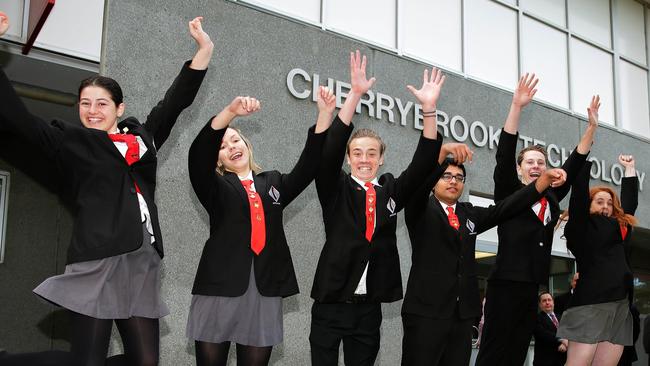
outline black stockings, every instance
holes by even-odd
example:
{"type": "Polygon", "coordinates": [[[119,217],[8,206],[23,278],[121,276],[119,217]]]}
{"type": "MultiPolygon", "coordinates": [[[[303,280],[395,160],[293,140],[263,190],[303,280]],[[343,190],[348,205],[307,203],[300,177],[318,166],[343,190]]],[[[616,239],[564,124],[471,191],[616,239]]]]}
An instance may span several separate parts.
{"type": "MultiPolygon", "coordinates": [[[[226,366],[227,364],[230,342],[215,343],[195,341],[195,345],[197,366],[226,366]]],[[[236,344],[237,358],[237,366],[267,366],[269,362],[273,346],[263,347],[248,346],[240,344],[236,344]]]]}
{"type": "Polygon", "coordinates": [[[113,320],[107,319],[98,319],[73,312],[72,322],[71,352],[75,361],[75,365],[102,366],[106,363],[110,365],[157,365],[159,357],[159,320],[139,317],[134,317],[127,319],[119,319],[115,320],[119,332],[123,342],[125,354],[121,356],[113,357],[107,362],[106,358],[113,320]]]}

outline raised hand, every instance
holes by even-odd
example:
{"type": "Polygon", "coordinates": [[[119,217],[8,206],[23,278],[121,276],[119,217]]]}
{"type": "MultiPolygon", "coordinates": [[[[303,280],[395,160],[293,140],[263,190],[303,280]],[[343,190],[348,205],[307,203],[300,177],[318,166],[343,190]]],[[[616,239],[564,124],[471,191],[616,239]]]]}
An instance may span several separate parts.
{"type": "Polygon", "coordinates": [[[318,109],[320,113],[327,113],[332,115],[336,107],[336,98],[332,90],[324,86],[320,86],[317,97],[317,101],[318,109]]]}
{"type": "Polygon", "coordinates": [[[360,97],[368,91],[373,85],[376,79],[373,77],[367,80],[366,71],[367,60],[365,55],[361,56],[360,51],[356,49],[356,52],[350,52],[350,63],[351,85],[351,93],[353,93],[360,97]]]}
{"type": "Polygon", "coordinates": [[[433,68],[429,77],[429,70],[425,68],[423,75],[423,80],[421,88],[417,89],[411,85],[407,85],[407,89],[413,94],[422,106],[423,112],[435,111],[440,93],[445,80],[445,77],[440,69],[433,68]]]}
{"type": "Polygon", "coordinates": [[[520,107],[524,107],[530,103],[534,97],[537,91],[536,86],[540,80],[533,74],[526,73],[524,76],[520,77],[518,84],[514,92],[512,103],[520,107]]]}
{"type": "Polygon", "coordinates": [[[199,48],[213,47],[213,43],[210,37],[203,29],[201,23],[204,18],[200,16],[195,18],[189,22],[189,31],[191,36],[196,42],[199,48]]]}
{"type": "Polygon", "coordinates": [[[260,102],[255,98],[247,96],[247,97],[239,96],[233,99],[233,100],[226,108],[227,111],[236,116],[247,116],[256,112],[260,110],[261,106],[260,102]]]}
{"type": "Polygon", "coordinates": [[[473,156],[473,152],[466,144],[460,143],[446,143],[442,145],[439,156],[439,163],[442,164],[448,155],[452,155],[453,159],[456,164],[462,164],[467,161],[472,161],[473,156]]]}
{"type": "Polygon", "coordinates": [[[633,155],[619,155],[618,160],[619,164],[621,164],[625,169],[624,175],[625,177],[629,177],[636,176],[635,161],[633,155]]]}
{"type": "Polygon", "coordinates": [[[4,35],[7,31],[9,27],[9,19],[5,12],[0,11],[0,36],[4,35]]]}
{"type": "Polygon", "coordinates": [[[567,176],[566,171],[560,168],[553,169],[547,169],[542,175],[542,177],[550,182],[550,187],[558,187],[562,185],[566,182],[567,176]]]}
{"type": "Polygon", "coordinates": [[[589,126],[592,127],[596,127],[598,126],[599,114],[599,109],[601,105],[599,95],[594,95],[596,96],[593,96],[590,104],[588,108],[587,109],[589,122],[589,126]]]}

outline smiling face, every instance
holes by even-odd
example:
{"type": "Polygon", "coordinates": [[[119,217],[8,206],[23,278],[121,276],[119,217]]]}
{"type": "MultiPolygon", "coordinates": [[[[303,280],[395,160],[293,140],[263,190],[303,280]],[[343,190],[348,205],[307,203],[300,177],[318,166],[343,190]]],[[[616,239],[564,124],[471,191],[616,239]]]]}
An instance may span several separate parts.
{"type": "Polygon", "coordinates": [[[449,165],[434,187],[434,194],[436,198],[447,205],[451,205],[455,204],[463,193],[464,183],[455,177],[464,176],[463,170],[459,166],[449,165]],[[444,175],[451,175],[451,179],[447,182],[444,175]]]}
{"type": "Polygon", "coordinates": [[[117,120],[124,112],[124,102],[118,105],[114,102],[110,93],[104,88],[97,86],[87,86],[81,90],[79,100],[79,116],[82,123],[85,127],[111,132],[117,129],[117,120]]]}
{"type": "Polygon", "coordinates": [[[540,296],[539,301],[539,306],[542,311],[548,314],[553,312],[554,310],[554,301],[552,296],[548,293],[545,293],[540,296]]]}
{"type": "Polygon", "coordinates": [[[590,214],[600,214],[608,217],[612,216],[613,212],[613,199],[610,193],[606,191],[598,191],[593,197],[590,204],[590,214]]]}
{"type": "Polygon", "coordinates": [[[347,162],[350,166],[352,176],[364,182],[372,181],[377,175],[379,166],[383,164],[383,155],[381,151],[381,145],[380,141],[372,137],[358,137],[350,141],[348,148],[347,162]]]}
{"type": "Polygon", "coordinates": [[[233,172],[240,176],[247,176],[251,169],[250,158],[250,151],[244,140],[236,130],[232,128],[228,128],[224,135],[218,155],[218,165],[221,165],[227,171],[233,172]]]}
{"type": "Polygon", "coordinates": [[[546,159],[545,155],[541,152],[536,150],[530,150],[523,153],[523,158],[517,167],[517,171],[520,176],[523,183],[528,184],[536,180],[547,169],[546,163],[546,159]]]}

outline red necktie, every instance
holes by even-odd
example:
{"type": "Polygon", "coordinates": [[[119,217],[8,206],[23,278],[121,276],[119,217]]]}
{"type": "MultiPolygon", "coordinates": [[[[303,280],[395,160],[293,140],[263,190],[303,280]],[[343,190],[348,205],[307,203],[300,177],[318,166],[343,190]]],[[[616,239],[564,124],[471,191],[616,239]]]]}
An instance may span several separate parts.
{"type": "MultiPolygon", "coordinates": [[[[139,154],[139,143],[137,140],[135,135],[129,134],[121,134],[118,133],[114,134],[108,134],[109,138],[114,142],[121,142],[127,144],[127,150],[125,156],[126,161],[129,166],[138,161],[140,157],[139,154]]],[[[136,182],[134,180],[134,185],[137,192],[141,194],[141,192],[136,182]]]]}
{"type": "Polygon", "coordinates": [[[252,189],[253,180],[243,180],[241,182],[246,189],[250,207],[251,223],[251,248],[257,256],[258,256],[265,246],[265,218],[261,199],[257,193],[252,189]]]}
{"type": "Polygon", "coordinates": [[[538,214],[538,217],[543,224],[544,222],[545,214],[548,203],[547,199],[544,197],[542,197],[539,201],[539,202],[541,205],[540,210],[538,214]]]}
{"type": "Polygon", "coordinates": [[[459,230],[460,225],[458,217],[454,212],[454,208],[452,206],[448,206],[447,208],[448,214],[448,219],[450,226],[452,226],[455,230],[459,230]]]}
{"type": "Polygon", "coordinates": [[[129,134],[121,134],[110,134],[108,135],[111,140],[115,142],[121,142],[127,144],[127,151],[125,155],[126,160],[128,165],[131,165],[135,162],[139,160],[139,144],[137,140],[135,135],[129,134]]]}
{"type": "Polygon", "coordinates": [[[557,329],[559,325],[559,323],[554,313],[550,313],[550,315],[552,322],[557,329]]]}
{"type": "Polygon", "coordinates": [[[366,194],[366,208],[365,212],[366,216],[366,231],[365,235],[366,239],[370,242],[372,238],[374,231],[374,221],[376,202],[376,192],[372,183],[370,182],[366,182],[365,185],[367,187],[366,194]]]}
{"type": "Polygon", "coordinates": [[[627,226],[623,224],[620,224],[621,233],[622,235],[622,239],[625,240],[627,233],[627,226]]]}

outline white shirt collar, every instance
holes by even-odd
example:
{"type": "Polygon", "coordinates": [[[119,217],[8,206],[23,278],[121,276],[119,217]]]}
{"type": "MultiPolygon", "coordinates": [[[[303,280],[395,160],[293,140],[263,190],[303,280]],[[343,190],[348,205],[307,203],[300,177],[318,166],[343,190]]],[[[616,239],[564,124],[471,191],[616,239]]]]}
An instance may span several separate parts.
{"type": "MultiPolygon", "coordinates": [[[[365,186],[365,182],[352,175],[351,176],[360,186],[364,188],[364,190],[367,190],[367,187],[365,186]]],[[[374,186],[379,186],[377,177],[374,178],[374,179],[370,181],[374,186]]]]}
{"type": "Polygon", "coordinates": [[[445,203],[439,200],[438,200],[442,207],[445,214],[449,215],[449,213],[447,209],[447,207],[452,207],[454,211],[455,213],[456,211],[456,207],[457,203],[455,203],[452,205],[448,205],[445,203]]]}
{"type": "Polygon", "coordinates": [[[253,177],[252,171],[253,170],[249,171],[248,175],[244,177],[242,177],[238,176],[239,179],[243,181],[244,180],[254,180],[253,177]]]}

